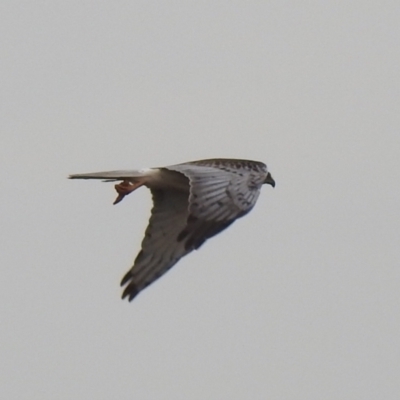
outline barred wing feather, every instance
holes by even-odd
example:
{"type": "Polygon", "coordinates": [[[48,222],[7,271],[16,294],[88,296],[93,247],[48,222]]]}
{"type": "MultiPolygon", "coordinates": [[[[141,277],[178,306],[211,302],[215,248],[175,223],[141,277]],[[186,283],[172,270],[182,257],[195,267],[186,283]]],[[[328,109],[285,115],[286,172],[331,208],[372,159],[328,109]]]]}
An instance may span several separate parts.
{"type": "Polygon", "coordinates": [[[121,285],[128,284],[123,293],[123,298],[128,297],[130,301],[142,290],[165,273],[185,255],[189,252],[184,246],[184,244],[177,241],[178,234],[185,228],[188,216],[187,197],[187,193],[176,191],[152,190],[153,200],[154,204],[148,226],[142,244],[142,248],[135,260],[133,267],[127,273],[122,280],[121,285]]]}

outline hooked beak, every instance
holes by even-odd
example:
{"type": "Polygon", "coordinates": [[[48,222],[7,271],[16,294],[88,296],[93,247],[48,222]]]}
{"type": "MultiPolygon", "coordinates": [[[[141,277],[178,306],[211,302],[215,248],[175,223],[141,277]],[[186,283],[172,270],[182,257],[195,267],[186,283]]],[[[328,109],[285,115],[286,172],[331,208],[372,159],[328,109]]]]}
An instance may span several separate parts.
{"type": "Polygon", "coordinates": [[[268,171],[267,177],[265,179],[264,183],[269,184],[273,187],[275,187],[275,182],[270,173],[268,171]]]}

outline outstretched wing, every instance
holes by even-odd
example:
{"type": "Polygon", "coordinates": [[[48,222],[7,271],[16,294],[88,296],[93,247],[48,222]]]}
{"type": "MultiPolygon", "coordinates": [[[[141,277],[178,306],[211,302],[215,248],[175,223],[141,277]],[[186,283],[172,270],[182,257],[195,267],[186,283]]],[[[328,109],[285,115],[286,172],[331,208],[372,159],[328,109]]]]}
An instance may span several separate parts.
{"type": "Polygon", "coordinates": [[[192,250],[185,249],[184,244],[177,241],[178,234],[185,228],[188,217],[188,192],[172,190],[152,189],[153,201],[154,204],[148,226],[142,244],[142,248],[136,258],[133,266],[124,277],[121,282],[121,286],[127,285],[124,290],[122,298],[128,297],[130,301],[142,290],[168,271],[182,257],[192,250]]]}
{"type": "Polygon", "coordinates": [[[152,188],[154,207],[142,244],[142,249],[136,258],[133,266],[123,278],[121,285],[127,284],[122,296],[127,298],[131,301],[138,293],[165,273],[178,262],[180,258],[198,248],[208,239],[223,231],[237,219],[250,211],[253,207],[259,195],[262,179],[253,172],[223,169],[201,165],[185,164],[162,168],[167,179],[169,171],[179,172],[187,178],[191,190],[183,191],[166,186],[161,189],[152,188]]]}

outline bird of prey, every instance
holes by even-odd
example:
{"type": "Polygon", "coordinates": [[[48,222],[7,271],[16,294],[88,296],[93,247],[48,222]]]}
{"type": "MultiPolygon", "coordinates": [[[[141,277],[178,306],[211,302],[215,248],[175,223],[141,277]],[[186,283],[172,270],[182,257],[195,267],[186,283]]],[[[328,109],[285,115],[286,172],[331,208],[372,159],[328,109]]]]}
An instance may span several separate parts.
{"type": "Polygon", "coordinates": [[[141,248],[132,267],[121,280],[121,287],[126,285],[121,298],[127,297],[130,301],[141,291],[165,273],[183,257],[192,251],[199,248],[205,241],[224,230],[237,219],[247,214],[254,206],[259,196],[262,184],[276,185],[264,162],[234,159],[210,159],[184,163],[165,167],[135,170],[126,170],[70,175],[69,179],[101,179],[105,181],[123,181],[114,186],[118,194],[114,204],[119,203],[127,195],[142,186],[148,187],[152,194],[153,206],[149,222],[141,248]]]}

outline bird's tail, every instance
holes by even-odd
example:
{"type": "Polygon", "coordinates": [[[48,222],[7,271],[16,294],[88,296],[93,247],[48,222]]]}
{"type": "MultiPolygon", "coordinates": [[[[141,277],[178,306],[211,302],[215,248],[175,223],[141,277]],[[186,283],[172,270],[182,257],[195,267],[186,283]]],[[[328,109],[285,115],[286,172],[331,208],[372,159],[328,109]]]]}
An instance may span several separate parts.
{"type": "Polygon", "coordinates": [[[108,171],[92,173],[74,174],[69,176],[69,179],[100,179],[105,181],[109,181],[130,180],[134,181],[136,177],[137,178],[141,178],[146,175],[146,171],[138,170],[119,170],[115,171],[108,171]]]}

